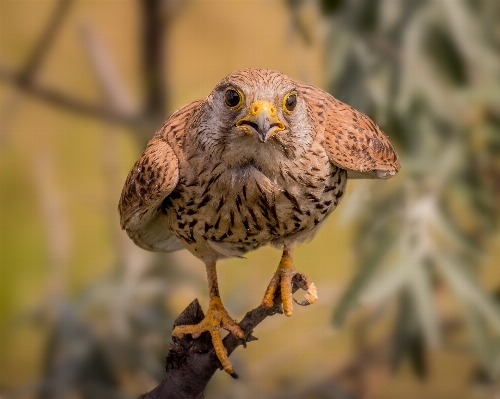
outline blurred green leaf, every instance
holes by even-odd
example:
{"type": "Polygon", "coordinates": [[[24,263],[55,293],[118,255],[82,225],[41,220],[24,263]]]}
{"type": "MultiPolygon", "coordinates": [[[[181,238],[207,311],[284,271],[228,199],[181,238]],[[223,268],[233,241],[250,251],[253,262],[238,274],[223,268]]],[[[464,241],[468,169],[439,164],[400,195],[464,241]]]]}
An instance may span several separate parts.
{"type": "MultiPolygon", "coordinates": [[[[409,313],[403,316],[419,325],[412,331],[396,326],[402,342],[415,342],[412,358],[418,374],[423,372],[420,343],[435,344],[439,341],[440,325],[434,294],[437,269],[440,281],[454,290],[466,308],[498,334],[500,326],[499,308],[478,281],[477,275],[489,239],[498,231],[500,216],[500,149],[500,97],[496,93],[500,93],[500,57],[498,51],[500,32],[497,21],[500,14],[498,2],[473,2],[462,0],[452,2],[411,0],[403,2],[360,0],[355,2],[333,1],[318,1],[328,25],[325,44],[329,91],[338,98],[370,116],[387,132],[402,159],[402,172],[393,179],[391,190],[386,192],[383,182],[371,184],[373,198],[370,203],[358,201],[359,227],[353,245],[359,269],[337,306],[333,319],[335,326],[341,325],[357,303],[385,301],[400,289],[412,305],[399,304],[409,313]]],[[[491,340],[476,321],[470,324],[479,346],[491,340]]],[[[494,360],[481,356],[489,369],[500,361],[500,354],[488,347],[479,352],[489,352],[494,360]]],[[[349,203],[348,214],[355,214],[354,205],[349,203]]]]}
{"type": "Polygon", "coordinates": [[[358,303],[360,294],[365,287],[369,280],[373,275],[381,260],[386,254],[388,248],[392,245],[392,241],[387,240],[379,245],[371,261],[364,264],[361,269],[356,275],[353,281],[347,290],[340,299],[333,316],[333,322],[335,326],[340,327],[344,322],[350,310],[358,303]]]}

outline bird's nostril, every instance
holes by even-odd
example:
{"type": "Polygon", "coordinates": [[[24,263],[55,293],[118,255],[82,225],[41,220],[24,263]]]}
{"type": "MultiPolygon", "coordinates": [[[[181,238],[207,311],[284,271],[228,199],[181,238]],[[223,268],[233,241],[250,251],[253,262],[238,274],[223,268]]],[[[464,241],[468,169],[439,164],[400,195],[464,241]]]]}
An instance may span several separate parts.
{"type": "Polygon", "coordinates": [[[253,114],[257,114],[257,113],[259,109],[257,105],[255,105],[254,107],[253,105],[252,112],[253,114]]]}

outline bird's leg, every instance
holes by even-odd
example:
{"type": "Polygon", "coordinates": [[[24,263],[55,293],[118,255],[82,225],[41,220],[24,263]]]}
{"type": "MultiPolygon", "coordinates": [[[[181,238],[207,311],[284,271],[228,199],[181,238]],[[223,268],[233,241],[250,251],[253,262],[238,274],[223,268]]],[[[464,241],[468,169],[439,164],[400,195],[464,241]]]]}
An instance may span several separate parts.
{"type": "Polygon", "coordinates": [[[195,339],[203,332],[208,331],[211,335],[215,352],[222,365],[223,369],[235,378],[237,377],[230,362],[225,348],[222,341],[221,328],[223,328],[230,332],[238,338],[243,338],[244,334],[238,323],[231,318],[222,303],[219,292],[217,278],[215,261],[206,264],[207,275],[209,285],[210,301],[209,308],[205,317],[199,324],[193,325],[188,325],[176,326],[171,334],[180,338],[186,334],[191,334],[195,339]]]}
{"type": "MultiPolygon", "coordinates": [[[[275,294],[279,286],[281,292],[281,296],[283,304],[283,309],[286,316],[291,316],[293,309],[293,304],[292,299],[295,300],[292,296],[292,279],[298,272],[295,268],[292,261],[293,251],[293,245],[286,244],[284,248],[280,263],[276,271],[269,284],[263,299],[262,305],[269,308],[273,306],[275,294]]],[[[298,305],[306,306],[313,303],[318,299],[317,292],[315,285],[308,277],[304,276],[307,287],[306,293],[304,301],[298,302],[296,301],[298,305]]]]}

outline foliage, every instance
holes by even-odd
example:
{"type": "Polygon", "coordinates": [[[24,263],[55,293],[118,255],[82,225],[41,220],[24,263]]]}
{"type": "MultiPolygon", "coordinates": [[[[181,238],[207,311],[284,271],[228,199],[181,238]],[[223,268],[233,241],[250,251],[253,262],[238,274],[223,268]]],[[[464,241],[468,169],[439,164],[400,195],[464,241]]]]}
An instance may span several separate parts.
{"type": "MultiPolygon", "coordinates": [[[[337,307],[333,320],[339,326],[356,304],[386,300],[401,291],[400,311],[395,333],[396,358],[408,353],[417,370],[424,368],[421,355],[414,344],[420,340],[431,346],[440,342],[440,320],[436,297],[443,284],[454,292],[468,323],[482,362],[491,377],[500,377],[500,308],[478,281],[478,269],[492,236],[498,231],[500,215],[500,62],[498,51],[500,32],[497,24],[500,8],[496,2],[359,0],[350,2],[321,0],[319,4],[327,30],[326,49],[329,90],[333,95],[372,117],[390,136],[402,158],[402,172],[383,189],[378,181],[373,183],[374,201],[352,201],[362,216],[355,244],[359,270],[337,307]]],[[[306,2],[292,2],[294,12],[298,14],[306,2]]]]}

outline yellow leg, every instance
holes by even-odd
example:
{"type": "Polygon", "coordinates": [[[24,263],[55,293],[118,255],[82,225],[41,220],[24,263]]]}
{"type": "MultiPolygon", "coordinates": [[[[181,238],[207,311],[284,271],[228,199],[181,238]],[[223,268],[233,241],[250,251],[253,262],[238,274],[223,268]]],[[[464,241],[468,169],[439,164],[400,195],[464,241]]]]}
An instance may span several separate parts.
{"type": "MultiPolygon", "coordinates": [[[[268,286],[263,299],[262,305],[269,308],[273,306],[275,294],[279,286],[281,291],[281,296],[283,304],[283,309],[286,316],[291,316],[293,309],[292,284],[292,278],[298,273],[293,264],[293,245],[285,245],[280,263],[268,286]]],[[[304,301],[298,304],[305,306],[313,303],[318,299],[316,287],[310,279],[306,277],[307,289],[304,301]]]]}
{"type": "Polygon", "coordinates": [[[228,357],[227,352],[223,344],[220,329],[224,328],[239,338],[243,338],[244,334],[242,330],[239,326],[229,315],[223,305],[219,294],[215,262],[211,262],[206,265],[210,296],[210,301],[209,308],[205,317],[199,324],[193,325],[188,325],[176,326],[173,331],[173,335],[180,338],[186,334],[190,334],[195,338],[203,332],[208,331],[211,335],[216,354],[221,363],[224,370],[234,377],[236,376],[231,363],[228,357]]]}

